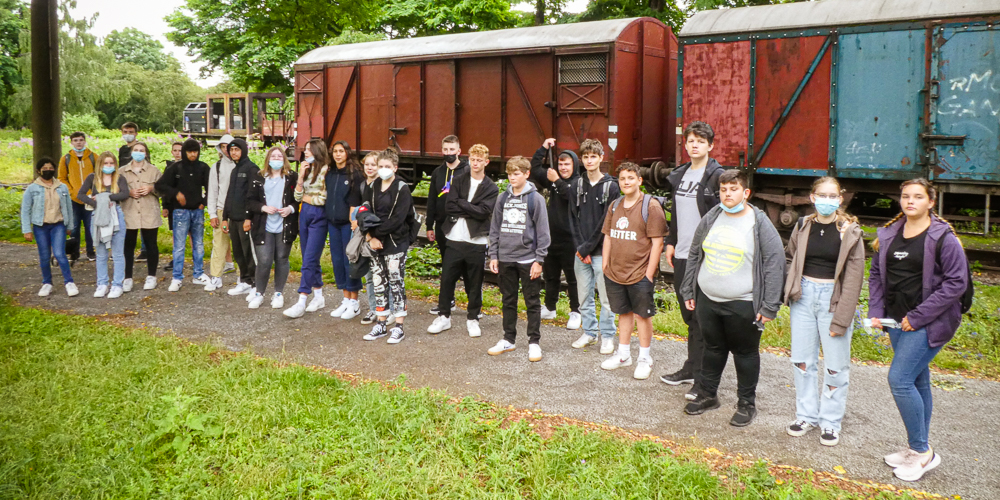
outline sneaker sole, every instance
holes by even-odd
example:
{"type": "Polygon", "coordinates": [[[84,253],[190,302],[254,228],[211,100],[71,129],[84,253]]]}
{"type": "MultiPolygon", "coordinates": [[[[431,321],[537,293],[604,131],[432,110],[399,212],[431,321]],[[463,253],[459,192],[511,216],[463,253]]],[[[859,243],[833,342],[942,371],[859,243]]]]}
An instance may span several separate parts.
{"type": "Polygon", "coordinates": [[[804,429],[800,431],[794,431],[788,428],[786,428],[786,432],[789,436],[796,437],[801,437],[805,435],[810,431],[811,431],[813,427],[809,427],[811,428],[804,429]]]}
{"type": "Polygon", "coordinates": [[[387,344],[398,344],[405,340],[405,336],[397,339],[390,338],[387,340],[387,344]]]}
{"type": "Polygon", "coordinates": [[[515,347],[511,347],[511,348],[498,351],[488,350],[488,354],[492,356],[496,356],[504,353],[513,351],[517,348],[515,347]]]}
{"type": "Polygon", "coordinates": [[[433,331],[429,329],[428,328],[427,333],[431,334],[435,334],[435,335],[451,329],[450,325],[449,327],[447,327],[437,331],[433,331]]]}
{"type": "Polygon", "coordinates": [[[691,412],[686,408],[684,409],[684,413],[693,416],[700,415],[708,411],[720,408],[721,405],[717,398],[714,403],[708,407],[700,408],[699,410],[691,412]]]}
{"type": "Polygon", "coordinates": [[[302,315],[296,315],[285,313],[283,313],[284,316],[293,319],[297,319],[302,317],[302,315]]]}
{"type": "Polygon", "coordinates": [[[675,380],[670,380],[665,376],[661,376],[660,381],[666,384],[673,386],[677,386],[685,384],[693,384],[694,380],[693,378],[689,379],[675,380]]]}
{"type": "Polygon", "coordinates": [[[360,325],[368,325],[374,323],[374,320],[370,320],[362,319],[360,323],[362,324],[360,325]]]}
{"type": "Polygon", "coordinates": [[[384,334],[386,335],[382,335],[375,337],[370,337],[366,335],[363,339],[365,341],[373,341],[378,340],[382,338],[384,338],[388,336],[388,334],[384,334]]]}
{"type": "Polygon", "coordinates": [[[835,439],[831,440],[826,440],[821,437],[820,441],[822,445],[832,447],[832,446],[836,446],[839,442],[839,437],[835,439]]]}
{"type": "Polygon", "coordinates": [[[628,362],[620,364],[614,367],[606,367],[602,364],[601,368],[605,370],[609,371],[624,367],[632,366],[633,362],[631,359],[628,362]]]}
{"type": "Polygon", "coordinates": [[[926,473],[935,468],[940,464],[941,460],[940,456],[934,452],[934,456],[930,462],[925,466],[916,470],[915,474],[907,476],[906,474],[901,475],[898,467],[894,471],[894,475],[901,480],[911,482],[921,479],[926,473]]]}
{"type": "Polygon", "coordinates": [[[533,358],[534,357],[529,357],[529,361],[532,362],[537,362],[542,360],[542,358],[540,355],[539,357],[533,358]]]}

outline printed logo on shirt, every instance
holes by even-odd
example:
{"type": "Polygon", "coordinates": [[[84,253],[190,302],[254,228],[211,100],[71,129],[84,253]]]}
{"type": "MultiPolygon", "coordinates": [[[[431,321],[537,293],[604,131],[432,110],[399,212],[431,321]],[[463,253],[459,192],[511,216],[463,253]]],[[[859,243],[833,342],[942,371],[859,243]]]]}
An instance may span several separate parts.
{"type": "Polygon", "coordinates": [[[626,216],[622,216],[618,220],[615,225],[618,229],[610,229],[610,237],[614,239],[637,241],[637,231],[626,231],[629,225],[629,221],[626,216]]]}
{"type": "Polygon", "coordinates": [[[701,182],[695,181],[684,181],[682,180],[676,190],[676,196],[686,198],[697,198],[697,189],[700,183],[701,182]]]}
{"type": "Polygon", "coordinates": [[[501,232],[508,233],[522,234],[526,227],[525,223],[527,220],[527,202],[512,200],[505,205],[503,212],[503,221],[501,225],[501,232]]]}
{"type": "Polygon", "coordinates": [[[902,260],[908,257],[909,253],[905,251],[896,251],[893,256],[899,260],[902,260]]]}
{"type": "Polygon", "coordinates": [[[705,255],[705,263],[709,271],[714,275],[724,276],[735,272],[745,260],[745,235],[734,228],[727,226],[719,227],[713,227],[704,241],[703,248],[705,255]]]}

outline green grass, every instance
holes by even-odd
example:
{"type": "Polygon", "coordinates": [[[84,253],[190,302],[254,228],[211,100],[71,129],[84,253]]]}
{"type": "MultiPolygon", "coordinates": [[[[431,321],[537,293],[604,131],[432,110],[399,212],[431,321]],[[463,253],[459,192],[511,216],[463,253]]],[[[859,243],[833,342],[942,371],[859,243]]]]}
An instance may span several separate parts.
{"type": "Polygon", "coordinates": [[[633,441],[571,425],[560,425],[544,436],[533,427],[537,415],[511,420],[510,411],[468,398],[457,400],[428,389],[404,390],[393,384],[353,383],[308,368],[185,342],[172,337],[157,337],[90,319],[12,306],[6,297],[0,303],[0,439],[0,498],[106,497],[121,498],[169,497],[214,498],[516,498],[520,497],[577,498],[606,497],[693,499],[871,498],[834,489],[817,490],[809,483],[808,472],[789,482],[775,478],[763,464],[724,469],[724,481],[690,452],[673,450],[650,440],[633,441]]]}

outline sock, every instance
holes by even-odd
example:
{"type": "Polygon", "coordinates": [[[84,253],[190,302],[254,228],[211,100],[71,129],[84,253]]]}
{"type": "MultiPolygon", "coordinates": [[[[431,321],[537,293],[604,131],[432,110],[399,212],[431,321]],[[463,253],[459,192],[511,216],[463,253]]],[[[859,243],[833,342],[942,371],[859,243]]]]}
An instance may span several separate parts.
{"type": "Polygon", "coordinates": [[[323,296],[322,291],[322,289],[315,289],[313,292],[313,294],[317,297],[321,297],[323,296]]]}
{"type": "Polygon", "coordinates": [[[618,352],[621,358],[626,358],[631,356],[630,351],[630,344],[619,344],[618,352]]]}
{"type": "Polygon", "coordinates": [[[298,304],[303,305],[307,304],[306,303],[307,297],[308,296],[301,294],[299,295],[298,304]]]}
{"type": "Polygon", "coordinates": [[[639,358],[641,359],[645,358],[647,359],[651,359],[650,352],[651,347],[640,347],[639,352],[639,358]]]}

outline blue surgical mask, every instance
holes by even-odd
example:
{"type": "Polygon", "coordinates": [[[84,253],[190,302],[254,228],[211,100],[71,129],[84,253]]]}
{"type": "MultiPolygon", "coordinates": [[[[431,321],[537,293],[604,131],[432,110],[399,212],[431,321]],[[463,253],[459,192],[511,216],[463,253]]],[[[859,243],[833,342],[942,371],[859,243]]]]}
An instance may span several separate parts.
{"type": "Polygon", "coordinates": [[[284,164],[285,163],[281,160],[269,160],[269,165],[272,169],[277,170],[279,170],[283,168],[284,164]]]}
{"type": "Polygon", "coordinates": [[[814,204],[816,211],[822,216],[826,217],[834,214],[840,206],[840,202],[837,200],[832,200],[824,198],[817,198],[814,204]]]}
{"type": "Polygon", "coordinates": [[[132,160],[138,162],[142,162],[144,161],[146,157],[146,153],[144,152],[135,152],[135,151],[131,153],[132,160]]]}
{"type": "Polygon", "coordinates": [[[84,148],[73,148],[73,150],[77,153],[81,153],[85,151],[86,147],[82,147],[84,148]]]}
{"type": "Polygon", "coordinates": [[[308,157],[303,160],[307,163],[311,164],[314,163],[315,159],[315,157],[308,157]]]}
{"type": "Polygon", "coordinates": [[[103,166],[101,171],[105,174],[113,174],[116,170],[114,166],[103,166]]]}
{"type": "Polygon", "coordinates": [[[744,210],[745,206],[745,202],[740,203],[736,206],[732,208],[726,206],[720,202],[721,208],[727,213],[731,214],[735,214],[740,212],[744,210]]]}

